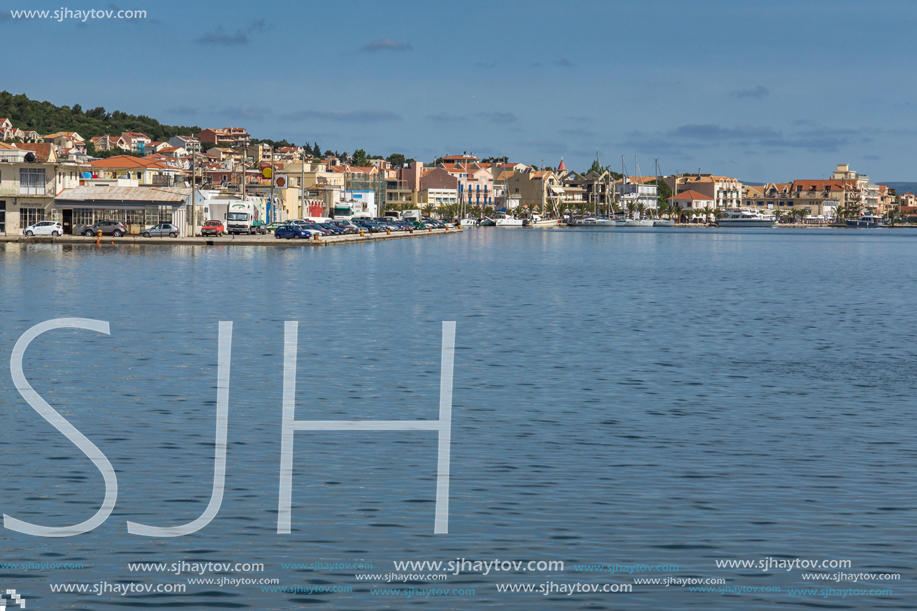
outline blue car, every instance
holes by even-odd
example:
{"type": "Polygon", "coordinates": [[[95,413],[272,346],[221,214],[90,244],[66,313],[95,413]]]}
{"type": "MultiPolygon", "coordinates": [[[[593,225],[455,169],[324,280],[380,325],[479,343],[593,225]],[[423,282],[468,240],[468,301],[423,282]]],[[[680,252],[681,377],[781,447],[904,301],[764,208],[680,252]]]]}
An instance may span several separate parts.
{"type": "Polygon", "coordinates": [[[302,226],[294,225],[281,225],[275,230],[274,234],[276,239],[310,239],[314,233],[302,226]]]}

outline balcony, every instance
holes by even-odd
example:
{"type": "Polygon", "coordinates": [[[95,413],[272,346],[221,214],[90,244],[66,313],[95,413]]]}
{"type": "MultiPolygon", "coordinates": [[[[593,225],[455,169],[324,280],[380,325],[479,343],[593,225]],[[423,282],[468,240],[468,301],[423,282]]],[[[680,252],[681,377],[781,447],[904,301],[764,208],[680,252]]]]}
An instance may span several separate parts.
{"type": "Polygon", "coordinates": [[[19,195],[38,196],[42,196],[46,195],[47,190],[45,185],[24,185],[20,184],[19,191],[19,195]]]}

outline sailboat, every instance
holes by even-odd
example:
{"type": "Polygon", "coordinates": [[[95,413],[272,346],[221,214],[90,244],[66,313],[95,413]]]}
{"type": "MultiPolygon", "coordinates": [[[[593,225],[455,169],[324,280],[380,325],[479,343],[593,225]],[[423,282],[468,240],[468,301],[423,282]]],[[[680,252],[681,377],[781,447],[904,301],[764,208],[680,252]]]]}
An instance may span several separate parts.
{"type": "MultiPolygon", "coordinates": [[[[636,227],[653,227],[654,223],[653,219],[647,218],[626,219],[623,226],[631,228],[636,227]]],[[[622,155],[622,198],[624,194],[627,178],[622,155]]],[[[635,199],[638,199],[639,195],[639,187],[636,182],[639,176],[635,176],[634,189],[635,199]]],[[[635,172],[639,173],[635,156],[635,172]]]]}
{"type": "MultiPolygon", "coordinates": [[[[654,220],[653,227],[674,227],[674,220],[670,218],[662,219],[664,218],[658,218],[654,220]]],[[[657,199],[658,197],[659,188],[660,182],[660,177],[658,165],[658,158],[655,163],[655,169],[657,192],[657,199]]]]}

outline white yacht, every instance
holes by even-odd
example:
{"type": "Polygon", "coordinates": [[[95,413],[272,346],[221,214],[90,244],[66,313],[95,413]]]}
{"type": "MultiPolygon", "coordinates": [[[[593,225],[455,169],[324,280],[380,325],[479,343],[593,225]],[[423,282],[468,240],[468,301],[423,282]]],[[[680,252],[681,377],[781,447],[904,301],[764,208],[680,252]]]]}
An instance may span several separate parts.
{"type": "Polygon", "coordinates": [[[846,227],[863,228],[870,228],[885,227],[886,225],[884,220],[882,217],[871,214],[865,214],[858,219],[846,221],[846,227]]]}
{"type": "Polygon", "coordinates": [[[725,210],[727,215],[718,219],[717,224],[718,227],[776,227],[776,221],[772,215],[765,215],[756,210],[738,209],[725,210]]]}
{"type": "Polygon", "coordinates": [[[497,219],[495,223],[497,227],[523,227],[526,225],[526,221],[523,219],[512,217],[506,217],[497,219]]]}
{"type": "Polygon", "coordinates": [[[622,226],[627,227],[654,227],[654,220],[647,218],[645,219],[627,219],[622,226]]]}
{"type": "Polygon", "coordinates": [[[616,222],[611,219],[592,217],[585,217],[587,218],[577,219],[567,224],[573,226],[596,227],[612,227],[616,226],[616,222]]]}
{"type": "Polygon", "coordinates": [[[674,227],[674,220],[669,218],[658,218],[660,219],[655,219],[653,223],[653,227],[674,227]]]}

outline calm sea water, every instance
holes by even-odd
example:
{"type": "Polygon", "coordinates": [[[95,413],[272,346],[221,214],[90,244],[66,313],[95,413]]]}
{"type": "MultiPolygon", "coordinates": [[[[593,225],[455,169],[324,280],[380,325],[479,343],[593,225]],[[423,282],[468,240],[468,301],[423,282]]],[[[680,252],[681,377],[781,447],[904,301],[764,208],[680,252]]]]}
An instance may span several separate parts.
{"type": "Polygon", "coordinates": [[[82,522],[99,508],[105,486],[92,463],[27,405],[13,387],[7,365],[14,342],[32,325],[56,317],[86,317],[111,322],[111,335],[64,329],[35,339],[24,361],[31,385],[106,454],[119,476],[118,506],[94,532],[71,538],[35,538],[0,528],[0,563],[83,563],[83,569],[28,570],[0,564],[0,590],[15,588],[33,609],[647,609],[914,609],[916,443],[914,427],[917,233],[905,231],[756,230],[476,230],[457,236],[327,248],[267,248],[0,245],[0,510],[22,520],[58,526],[82,522]],[[437,419],[441,322],[457,321],[451,471],[450,534],[433,535],[437,443],[430,432],[301,432],[296,434],[292,535],[277,535],[284,321],[299,320],[297,419],[437,419]],[[126,520],[167,527],[192,521],[207,507],[213,474],[217,325],[233,320],[227,484],[221,511],[210,525],[194,535],[167,540],[128,535],[126,520]],[[354,574],[434,573],[395,569],[395,560],[564,561],[564,570],[464,571],[443,581],[359,581],[354,574]],[[188,584],[188,571],[130,571],[127,564],[184,562],[264,563],[263,573],[209,572],[204,578],[276,579],[299,593],[263,592],[260,585],[188,584]],[[850,583],[803,580],[804,569],[717,568],[716,560],[850,560],[846,573],[898,573],[901,580],[850,583]],[[186,584],[185,594],[52,593],[51,583],[186,584]],[[781,592],[694,592],[678,585],[633,585],[634,578],[724,579],[730,588],[779,587],[781,592]],[[631,593],[539,593],[550,584],[632,584],[631,593]],[[884,596],[790,595],[789,588],[892,589],[884,596]],[[374,595],[372,589],[475,590],[473,595],[374,595]],[[642,566],[633,573],[575,569],[579,564],[642,566]],[[317,563],[371,563],[372,569],[310,569],[317,563]],[[497,584],[536,584],[534,593],[500,593],[497,584]],[[338,586],[351,592],[316,592],[338,586]]]}

